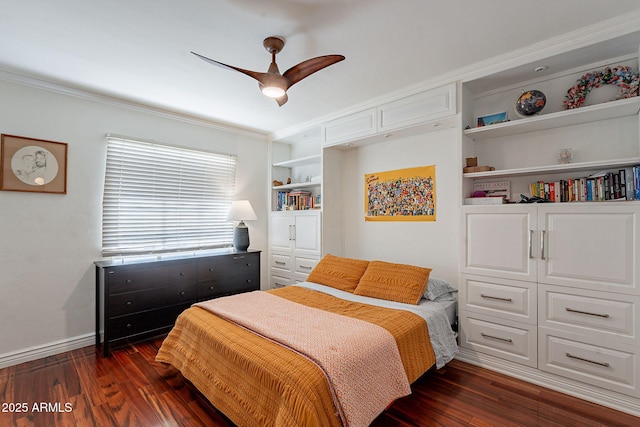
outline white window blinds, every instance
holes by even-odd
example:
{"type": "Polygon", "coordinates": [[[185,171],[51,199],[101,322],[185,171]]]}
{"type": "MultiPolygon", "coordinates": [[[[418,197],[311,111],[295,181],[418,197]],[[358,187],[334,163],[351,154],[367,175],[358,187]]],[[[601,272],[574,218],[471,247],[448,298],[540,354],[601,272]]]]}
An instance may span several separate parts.
{"type": "Polygon", "coordinates": [[[104,255],[133,254],[191,250],[231,246],[233,239],[233,225],[226,217],[235,193],[236,156],[188,149],[108,135],[106,169],[103,202],[103,229],[102,250],[104,255]]]}

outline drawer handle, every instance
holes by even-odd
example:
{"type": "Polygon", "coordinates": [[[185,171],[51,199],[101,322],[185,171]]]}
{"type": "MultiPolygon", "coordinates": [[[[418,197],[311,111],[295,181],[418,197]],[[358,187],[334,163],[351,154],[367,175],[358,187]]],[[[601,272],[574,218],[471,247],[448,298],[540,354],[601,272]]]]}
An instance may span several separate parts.
{"type": "Polygon", "coordinates": [[[512,298],[497,297],[489,295],[481,294],[480,296],[483,298],[496,300],[508,302],[512,302],[512,298]]]}
{"type": "Polygon", "coordinates": [[[244,256],[235,256],[233,257],[234,261],[236,259],[243,259],[246,257],[244,256]]]}
{"type": "Polygon", "coordinates": [[[565,353],[566,357],[586,362],[605,367],[610,367],[610,364],[606,362],[600,362],[587,359],[576,356],[573,355],[569,353],[565,353]]]}
{"type": "Polygon", "coordinates": [[[186,274],[184,272],[180,272],[179,274],[180,276],[184,276],[186,274]]]}
{"type": "Polygon", "coordinates": [[[212,268],[211,266],[208,270],[209,272],[213,272],[214,270],[213,266],[212,268]]]}
{"type": "Polygon", "coordinates": [[[183,292],[182,290],[180,293],[180,296],[184,296],[185,294],[184,290],[183,292]]]}
{"type": "Polygon", "coordinates": [[[131,306],[132,304],[132,302],[131,301],[127,301],[126,304],[126,306],[131,306]]]}
{"type": "Polygon", "coordinates": [[[485,338],[488,338],[506,342],[511,343],[513,342],[512,339],[508,338],[503,338],[490,335],[483,333],[481,333],[481,336],[485,338]]]}
{"type": "Polygon", "coordinates": [[[311,266],[308,266],[300,265],[300,268],[310,270],[314,267],[311,266]]]}
{"type": "Polygon", "coordinates": [[[282,261],[275,261],[275,264],[278,265],[286,265],[286,262],[282,261]]]}
{"type": "Polygon", "coordinates": [[[130,328],[133,326],[129,323],[127,323],[126,326],[126,328],[130,328]]]}
{"type": "Polygon", "coordinates": [[[282,284],[278,282],[274,282],[274,285],[277,286],[283,287],[287,285],[283,284],[282,284]]]}
{"type": "Polygon", "coordinates": [[[214,290],[214,286],[210,286],[209,289],[210,290],[214,290]]]}
{"type": "Polygon", "coordinates": [[[568,312],[576,313],[605,318],[609,318],[610,316],[611,315],[604,313],[606,314],[593,313],[574,309],[567,307],[564,309],[568,312]]]}
{"type": "Polygon", "coordinates": [[[128,279],[126,280],[125,281],[126,284],[131,284],[132,282],[132,280],[130,279],[128,279]]]}

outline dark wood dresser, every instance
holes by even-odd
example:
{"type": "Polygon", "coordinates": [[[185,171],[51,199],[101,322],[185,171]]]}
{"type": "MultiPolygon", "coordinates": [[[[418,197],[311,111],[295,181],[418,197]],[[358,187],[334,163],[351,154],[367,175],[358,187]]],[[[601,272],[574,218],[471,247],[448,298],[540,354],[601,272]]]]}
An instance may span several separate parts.
{"type": "Polygon", "coordinates": [[[109,261],[96,261],[96,347],[101,345],[101,330],[103,330],[102,351],[105,357],[110,354],[110,348],[130,341],[136,341],[156,336],[168,332],[174,324],[178,315],[195,302],[260,289],[260,251],[237,252],[232,250],[222,250],[204,255],[172,257],[168,259],[109,261]]]}

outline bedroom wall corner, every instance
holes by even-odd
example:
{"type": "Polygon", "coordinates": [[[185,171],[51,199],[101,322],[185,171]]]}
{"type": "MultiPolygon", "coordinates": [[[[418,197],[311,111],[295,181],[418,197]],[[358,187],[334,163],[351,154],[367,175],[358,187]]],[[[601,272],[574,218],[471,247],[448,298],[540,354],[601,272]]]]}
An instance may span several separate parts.
{"type": "MultiPolygon", "coordinates": [[[[266,252],[267,214],[267,198],[265,189],[267,177],[267,139],[233,132],[215,125],[87,94],[67,94],[62,90],[0,80],[0,133],[68,143],[68,175],[67,194],[52,194],[0,191],[0,345],[0,367],[15,364],[88,345],[95,330],[95,276],[93,262],[101,258],[101,221],[102,197],[106,150],[106,132],[238,155],[237,196],[250,199],[259,219],[250,223],[252,248],[266,252]]],[[[262,281],[266,283],[266,260],[263,255],[262,281]]]]}

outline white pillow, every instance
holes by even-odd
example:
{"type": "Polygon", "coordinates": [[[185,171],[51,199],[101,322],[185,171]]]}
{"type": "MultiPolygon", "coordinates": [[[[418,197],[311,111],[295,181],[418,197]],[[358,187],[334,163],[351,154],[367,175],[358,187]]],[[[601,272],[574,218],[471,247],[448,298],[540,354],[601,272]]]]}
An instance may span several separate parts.
{"type": "Polygon", "coordinates": [[[427,289],[424,295],[425,298],[434,301],[455,300],[456,298],[455,292],[459,292],[454,287],[444,280],[436,278],[429,277],[428,282],[427,289]]]}

